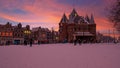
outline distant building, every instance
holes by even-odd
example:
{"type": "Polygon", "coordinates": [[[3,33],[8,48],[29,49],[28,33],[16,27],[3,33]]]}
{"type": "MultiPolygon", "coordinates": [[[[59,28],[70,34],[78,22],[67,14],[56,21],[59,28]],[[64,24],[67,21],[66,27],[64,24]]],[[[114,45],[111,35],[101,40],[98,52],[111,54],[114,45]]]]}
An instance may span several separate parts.
{"type": "Polygon", "coordinates": [[[25,26],[27,27],[23,27],[24,40],[24,43],[25,41],[28,45],[29,43],[31,38],[32,39],[33,39],[32,32],[30,29],[30,26],[28,25],[25,26]]]}
{"type": "Polygon", "coordinates": [[[37,28],[32,28],[32,33],[34,40],[35,43],[39,43],[37,42],[42,43],[57,43],[59,39],[58,40],[58,36],[59,36],[57,31],[52,30],[52,31],[47,28],[35,27],[37,28]]]}
{"type": "Polygon", "coordinates": [[[83,41],[90,42],[94,42],[96,39],[96,26],[93,15],[92,14],[90,19],[87,14],[86,17],[80,16],[78,14],[74,8],[73,10],[69,16],[69,18],[67,18],[65,14],[63,16],[60,22],[59,23],[59,41],[61,42],[65,41],[72,42],[75,40],[78,40],[79,39],[83,41]]]}
{"type": "Polygon", "coordinates": [[[0,44],[5,45],[13,44],[13,40],[12,42],[13,38],[13,30],[12,26],[8,21],[8,23],[4,25],[0,25],[0,44]]]}
{"type": "Polygon", "coordinates": [[[24,42],[24,31],[22,27],[22,24],[20,22],[17,26],[13,26],[13,43],[18,45],[19,44],[23,44],[24,42]]]}
{"type": "Polygon", "coordinates": [[[22,27],[22,24],[20,23],[14,26],[8,22],[8,23],[4,25],[0,24],[0,44],[2,45],[6,45],[13,44],[18,45],[25,44],[25,45],[30,43],[31,38],[32,39],[34,43],[54,43],[58,42],[58,32],[56,31],[52,31],[47,28],[43,28],[39,27],[34,28],[31,30],[30,31],[30,26],[28,25],[25,26],[27,27],[22,27]]]}
{"type": "Polygon", "coordinates": [[[35,43],[39,43],[37,42],[42,43],[50,43],[52,39],[51,40],[52,34],[51,36],[51,31],[47,28],[35,27],[37,28],[32,28],[32,33],[34,40],[35,43]]]}
{"type": "Polygon", "coordinates": [[[27,41],[29,43],[30,38],[32,38],[31,33],[30,27],[28,24],[26,27],[22,27],[22,24],[20,23],[16,26],[12,26],[12,24],[10,24],[9,22],[4,25],[0,24],[0,44],[3,45],[15,44],[19,45],[17,44],[24,44],[24,41],[27,41]]]}
{"type": "Polygon", "coordinates": [[[58,43],[59,41],[59,32],[58,31],[54,31],[53,29],[52,34],[52,42],[54,43],[58,43]]]}

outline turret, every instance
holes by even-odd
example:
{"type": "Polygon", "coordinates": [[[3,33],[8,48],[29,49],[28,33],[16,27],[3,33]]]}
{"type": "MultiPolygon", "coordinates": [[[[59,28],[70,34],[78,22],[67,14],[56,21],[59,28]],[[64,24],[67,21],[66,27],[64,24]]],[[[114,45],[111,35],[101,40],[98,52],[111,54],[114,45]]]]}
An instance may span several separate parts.
{"type": "Polygon", "coordinates": [[[95,24],[94,18],[92,14],[91,13],[91,18],[90,22],[91,24],[95,24]]]}
{"type": "Polygon", "coordinates": [[[68,21],[67,17],[66,16],[64,12],[62,19],[61,17],[61,19],[60,23],[67,23],[68,21]]]}
{"type": "Polygon", "coordinates": [[[89,19],[88,15],[86,15],[85,20],[90,23],[90,17],[89,19]]]}
{"type": "Polygon", "coordinates": [[[79,16],[75,9],[74,8],[69,16],[69,21],[70,23],[74,22],[75,17],[78,17],[79,16]]]}

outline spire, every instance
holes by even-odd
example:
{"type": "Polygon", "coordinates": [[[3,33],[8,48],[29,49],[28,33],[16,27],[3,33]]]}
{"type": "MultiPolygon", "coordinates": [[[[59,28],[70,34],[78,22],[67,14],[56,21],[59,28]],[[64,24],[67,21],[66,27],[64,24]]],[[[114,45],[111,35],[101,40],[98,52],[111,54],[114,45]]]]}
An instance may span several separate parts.
{"type": "Polygon", "coordinates": [[[74,22],[74,19],[79,16],[75,9],[73,7],[73,9],[70,15],[69,16],[69,21],[70,23],[74,22]]]}
{"type": "Polygon", "coordinates": [[[60,22],[61,23],[67,23],[68,21],[67,17],[66,17],[65,13],[64,13],[60,22]]]}
{"type": "Polygon", "coordinates": [[[22,28],[22,24],[20,22],[18,25],[19,28],[22,28]]]}
{"type": "Polygon", "coordinates": [[[92,13],[91,15],[91,21],[89,21],[93,24],[95,24],[94,18],[92,13]]]}
{"type": "Polygon", "coordinates": [[[90,21],[90,19],[87,14],[85,18],[89,23],[90,21]]]}
{"type": "Polygon", "coordinates": [[[74,7],[70,15],[70,16],[74,17],[78,15],[78,14],[75,9],[74,7]]]}

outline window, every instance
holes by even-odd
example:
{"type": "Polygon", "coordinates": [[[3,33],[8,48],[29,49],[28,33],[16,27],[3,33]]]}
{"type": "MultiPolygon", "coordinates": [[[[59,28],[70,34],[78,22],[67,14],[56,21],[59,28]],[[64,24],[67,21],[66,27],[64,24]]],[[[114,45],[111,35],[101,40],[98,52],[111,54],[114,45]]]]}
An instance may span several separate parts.
{"type": "Polygon", "coordinates": [[[74,28],[74,31],[76,31],[76,28],[74,28]]]}
{"type": "Polygon", "coordinates": [[[10,32],[10,36],[12,36],[12,32],[10,32]]]}
{"type": "Polygon", "coordinates": [[[2,36],[5,36],[5,34],[6,33],[2,32],[2,36]]]}
{"type": "Polygon", "coordinates": [[[9,34],[10,33],[6,32],[6,36],[9,36],[9,34]]]}
{"type": "Polygon", "coordinates": [[[0,31],[0,35],[1,37],[1,33],[0,31]]]}

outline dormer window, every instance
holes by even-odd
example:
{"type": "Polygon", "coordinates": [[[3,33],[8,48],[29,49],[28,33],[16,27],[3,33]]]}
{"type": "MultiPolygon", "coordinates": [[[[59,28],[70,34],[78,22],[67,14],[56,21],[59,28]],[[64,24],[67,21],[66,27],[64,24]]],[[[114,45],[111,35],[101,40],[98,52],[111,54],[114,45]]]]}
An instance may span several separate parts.
{"type": "Polygon", "coordinates": [[[75,14],[75,18],[77,16],[76,12],[75,14]]]}

